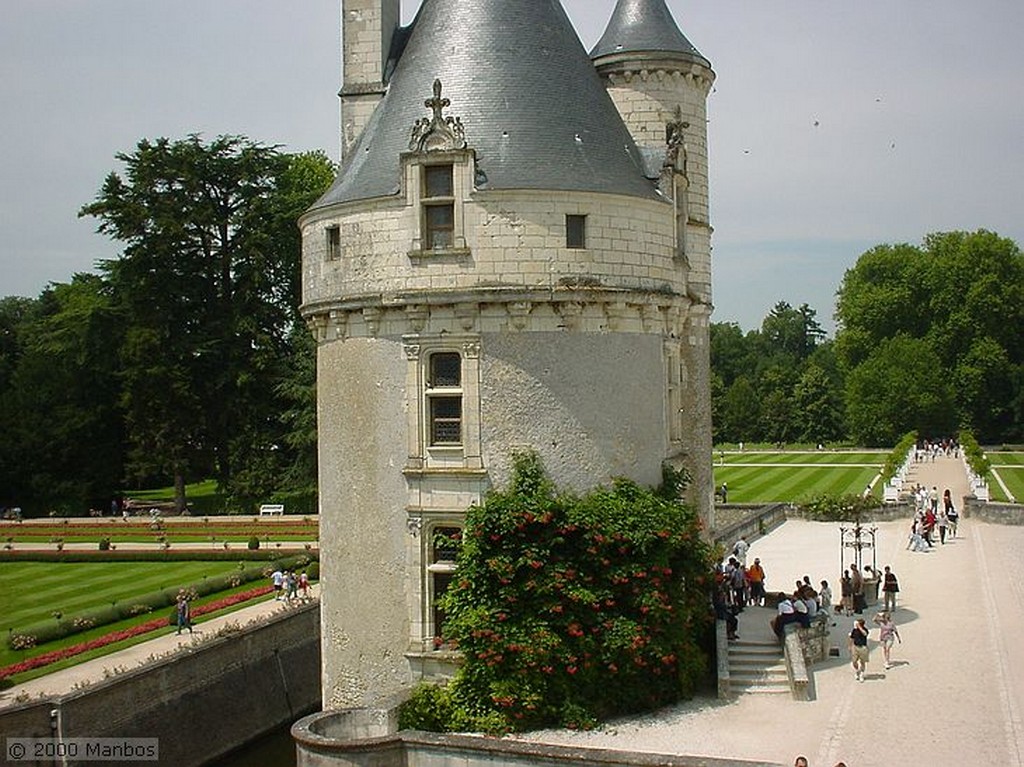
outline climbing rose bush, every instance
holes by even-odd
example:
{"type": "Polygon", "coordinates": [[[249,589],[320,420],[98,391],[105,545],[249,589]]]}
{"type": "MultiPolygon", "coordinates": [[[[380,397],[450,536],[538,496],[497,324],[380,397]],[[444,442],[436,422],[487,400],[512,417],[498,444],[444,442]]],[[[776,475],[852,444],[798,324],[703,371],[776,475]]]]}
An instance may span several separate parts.
{"type": "Polygon", "coordinates": [[[447,617],[444,639],[458,647],[466,660],[449,686],[443,690],[420,688],[405,708],[403,725],[445,730],[472,729],[496,732],[552,726],[587,727],[608,716],[651,709],[689,696],[708,666],[699,642],[709,627],[710,548],[701,535],[697,514],[676,499],[684,478],[670,470],[659,493],[624,479],[580,497],[556,491],[535,455],[516,455],[510,489],[488,494],[483,505],[469,509],[455,579],[441,603],[447,617]]]}

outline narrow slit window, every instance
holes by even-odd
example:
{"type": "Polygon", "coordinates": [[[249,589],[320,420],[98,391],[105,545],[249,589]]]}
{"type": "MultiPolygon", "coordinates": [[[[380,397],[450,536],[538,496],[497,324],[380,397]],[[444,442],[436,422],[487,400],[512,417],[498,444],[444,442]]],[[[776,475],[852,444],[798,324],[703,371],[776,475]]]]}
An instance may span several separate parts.
{"type": "Polygon", "coordinates": [[[338,260],[341,256],[341,247],[340,226],[330,226],[325,229],[326,237],[326,253],[327,260],[338,260]]]}
{"type": "Polygon", "coordinates": [[[570,214],[566,216],[566,247],[570,249],[584,249],[586,246],[586,216],[570,214]]]}

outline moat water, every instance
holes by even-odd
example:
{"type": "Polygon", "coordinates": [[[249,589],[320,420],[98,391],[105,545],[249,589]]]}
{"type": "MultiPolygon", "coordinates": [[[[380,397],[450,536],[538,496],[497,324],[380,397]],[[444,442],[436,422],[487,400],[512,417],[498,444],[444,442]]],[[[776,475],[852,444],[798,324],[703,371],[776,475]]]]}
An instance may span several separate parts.
{"type": "Polygon", "coordinates": [[[296,767],[295,743],[290,735],[290,725],[271,732],[228,755],[207,763],[204,767],[296,767]]]}

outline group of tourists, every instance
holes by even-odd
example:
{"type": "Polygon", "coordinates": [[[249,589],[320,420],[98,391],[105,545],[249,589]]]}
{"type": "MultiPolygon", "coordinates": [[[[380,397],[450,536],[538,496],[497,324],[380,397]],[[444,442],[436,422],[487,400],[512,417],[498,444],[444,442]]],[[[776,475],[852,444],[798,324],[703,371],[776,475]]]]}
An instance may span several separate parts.
{"type": "Polygon", "coordinates": [[[304,570],[300,575],[291,570],[282,571],[278,568],[270,576],[275,595],[275,601],[283,601],[289,604],[299,600],[306,601],[309,597],[309,578],[304,570]]]}
{"type": "Polygon", "coordinates": [[[913,456],[915,463],[922,463],[928,461],[934,462],[940,455],[948,457],[959,457],[960,446],[956,440],[951,438],[945,438],[941,440],[932,441],[926,440],[919,444],[915,445],[913,456]]]}
{"type": "Polygon", "coordinates": [[[928,551],[934,547],[934,539],[937,535],[940,544],[945,544],[947,538],[956,538],[959,515],[952,501],[950,489],[945,489],[940,500],[937,488],[934,486],[929,490],[919,484],[915,489],[913,495],[915,511],[908,540],[907,548],[917,552],[928,551]]]}
{"type": "Polygon", "coordinates": [[[786,625],[795,624],[808,629],[816,619],[828,623],[831,619],[833,598],[831,588],[826,580],[821,580],[819,589],[815,589],[809,576],[805,575],[802,580],[795,581],[795,587],[792,594],[781,594],[777,607],[777,615],[770,621],[773,632],[780,640],[784,637],[786,625]]]}

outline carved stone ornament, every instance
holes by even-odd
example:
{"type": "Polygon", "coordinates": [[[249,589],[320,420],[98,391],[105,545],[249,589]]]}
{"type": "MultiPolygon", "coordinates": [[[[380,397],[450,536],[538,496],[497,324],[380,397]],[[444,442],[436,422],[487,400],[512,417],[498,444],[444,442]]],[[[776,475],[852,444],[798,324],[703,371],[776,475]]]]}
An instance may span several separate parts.
{"type": "Polygon", "coordinates": [[[679,168],[679,154],[685,143],[685,130],[691,126],[683,120],[681,107],[677,106],[674,120],[666,123],[666,154],[665,165],[685,171],[685,168],[679,168]]]}
{"type": "Polygon", "coordinates": [[[411,151],[420,153],[442,151],[463,150],[467,145],[464,128],[460,117],[443,116],[443,110],[450,105],[450,100],[442,97],[442,85],[440,79],[435,79],[433,86],[433,97],[423,103],[432,110],[433,116],[418,119],[413,125],[409,147],[411,151]]]}

